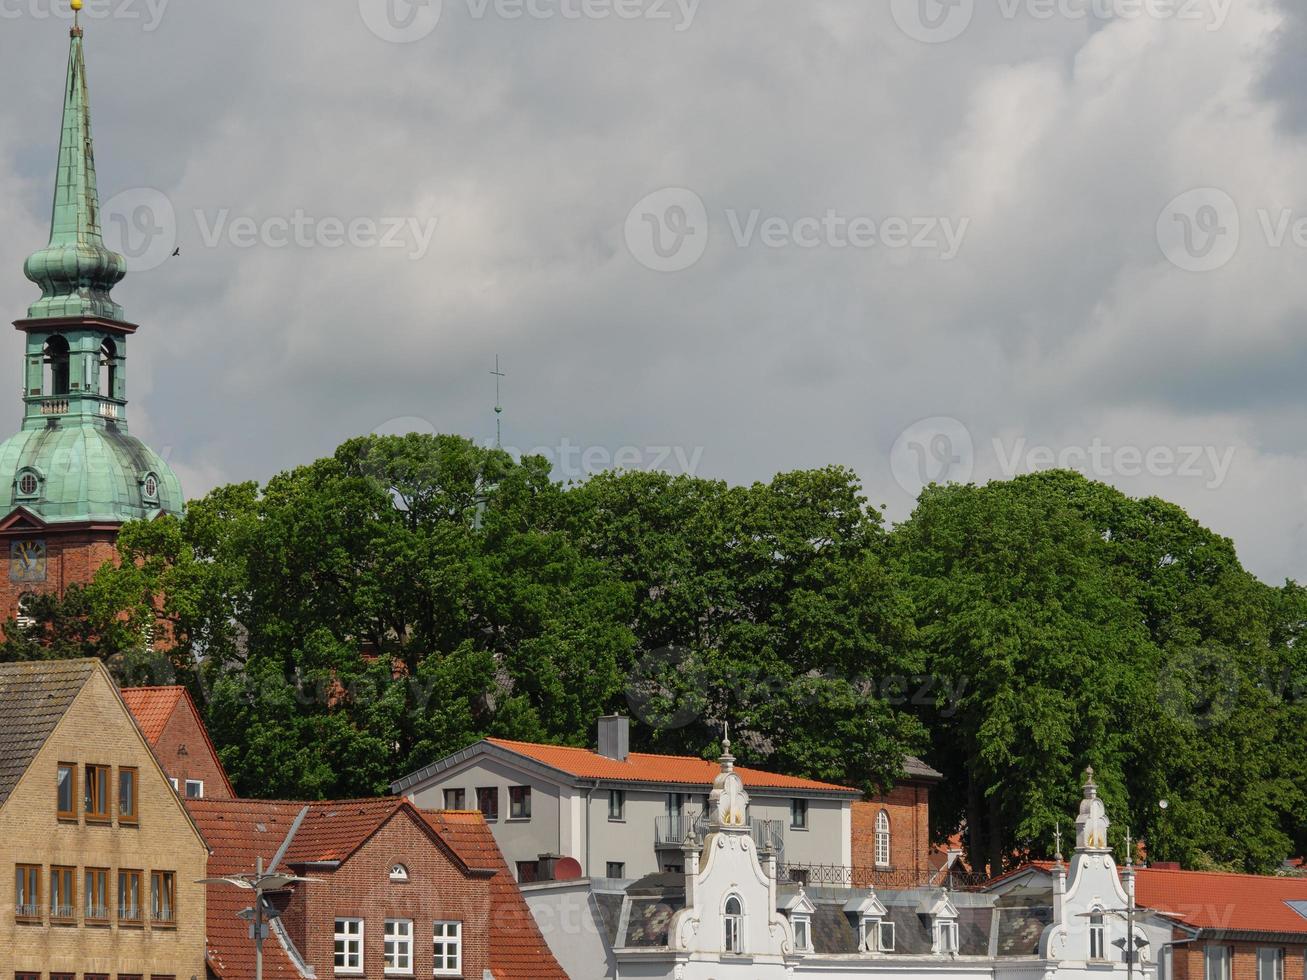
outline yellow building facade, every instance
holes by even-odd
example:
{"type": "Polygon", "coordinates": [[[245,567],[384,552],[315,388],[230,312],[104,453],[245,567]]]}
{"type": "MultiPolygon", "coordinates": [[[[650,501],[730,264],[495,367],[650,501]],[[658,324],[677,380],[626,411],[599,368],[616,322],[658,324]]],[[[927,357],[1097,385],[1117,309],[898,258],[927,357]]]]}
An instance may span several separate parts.
{"type": "Polygon", "coordinates": [[[96,660],[0,665],[0,899],[0,976],[7,980],[205,980],[205,886],[195,883],[205,876],[208,850],[204,841],[131,716],[107,670],[96,660]]]}

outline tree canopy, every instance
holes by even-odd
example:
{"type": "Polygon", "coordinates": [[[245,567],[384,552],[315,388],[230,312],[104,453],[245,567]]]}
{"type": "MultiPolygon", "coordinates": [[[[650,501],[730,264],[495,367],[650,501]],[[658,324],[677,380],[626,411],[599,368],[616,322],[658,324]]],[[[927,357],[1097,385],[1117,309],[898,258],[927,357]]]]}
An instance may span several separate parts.
{"type": "Polygon", "coordinates": [[[962,829],[973,868],[994,871],[1051,852],[1053,826],[1075,804],[1079,772],[1091,763],[1119,824],[1128,823],[1155,857],[1189,865],[1267,871],[1307,846],[1304,703],[1307,669],[1298,639],[1307,619],[1307,593],[1297,585],[1267,586],[1240,566],[1233,545],[1161,499],[1136,500],[1070,472],[1050,472],[986,486],[928,487],[908,521],[889,529],[851,472],[837,467],[792,473],[749,487],[655,473],[609,472],[569,486],[553,481],[545,459],[512,457],[449,435],[351,439],[329,457],[258,484],[225,485],[190,505],[185,517],[125,526],[119,540],[120,562],[104,566],[90,584],[37,600],[29,629],[9,623],[0,659],[101,656],[125,683],[183,683],[192,689],[237,789],[248,796],[318,798],[380,794],[394,779],[489,735],[589,746],[600,714],[631,713],[637,748],[713,756],[726,721],[746,763],[872,790],[893,785],[905,754],[918,753],[947,776],[932,798],[933,831],[941,840],[962,829]]]}

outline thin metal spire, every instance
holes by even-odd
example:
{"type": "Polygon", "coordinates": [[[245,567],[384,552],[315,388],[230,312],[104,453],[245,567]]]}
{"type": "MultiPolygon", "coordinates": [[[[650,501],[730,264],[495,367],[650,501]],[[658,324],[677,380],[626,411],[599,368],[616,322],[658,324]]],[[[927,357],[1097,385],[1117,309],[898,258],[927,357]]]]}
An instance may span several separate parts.
{"type": "Polygon", "coordinates": [[[496,393],[496,401],[494,410],[496,415],[496,449],[502,449],[502,421],[503,409],[501,397],[501,381],[508,376],[501,371],[499,355],[495,357],[495,369],[491,374],[495,377],[496,393]]]}

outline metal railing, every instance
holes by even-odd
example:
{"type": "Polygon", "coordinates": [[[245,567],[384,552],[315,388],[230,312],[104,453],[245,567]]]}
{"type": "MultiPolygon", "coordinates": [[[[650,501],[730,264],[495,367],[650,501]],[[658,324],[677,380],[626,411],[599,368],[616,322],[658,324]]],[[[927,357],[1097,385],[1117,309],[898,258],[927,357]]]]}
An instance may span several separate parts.
{"type": "Polygon", "coordinates": [[[17,904],[15,907],[16,918],[24,920],[32,920],[39,921],[42,916],[42,909],[40,905],[36,904],[17,904]]]}
{"type": "Polygon", "coordinates": [[[985,876],[962,872],[925,869],[891,869],[841,866],[779,863],[777,871],[779,881],[784,882],[850,888],[900,890],[930,887],[940,887],[955,891],[978,891],[987,881],[985,876]]]}
{"type": "Polygon", "coordinates": [[[50,910],[51,918],[58,920],[75,920],[77,912],[76,908],[71,905],[52,905],[50,910]]]}
{"type": "Polygon", "coordinates": [[[707,823],[698,812],[655,817],[655,845],[659,847],[680,847],[691,831],[701,842],[708,830],[707,823]]]}
{"type": "Polygon", "coordinates": [[[154,909],[151,914],[151,922],[163,925],[173,925],[177,922],[174,910],[170,908],[154,909]]]}
{"type": "Polygon", "coordinates": [[[143,911],[140,907],[134,906],[119,906],[118,911],[118,918],[120,922],[139,923],[143,921],[143,911]]]}
{"type": "Polygon", "coordinates": [[[93,905],[87,905],[85,912],[85,917],[87,921],[108,921],[110,917],[110,910],[107,906],[93,905]]]}

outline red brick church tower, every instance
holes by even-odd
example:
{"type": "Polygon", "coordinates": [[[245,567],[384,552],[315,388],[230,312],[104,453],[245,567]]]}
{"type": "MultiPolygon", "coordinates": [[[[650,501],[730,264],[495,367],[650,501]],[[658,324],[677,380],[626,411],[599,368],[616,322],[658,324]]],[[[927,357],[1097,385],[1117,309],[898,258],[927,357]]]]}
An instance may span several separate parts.
{"type": "Polygon", "coordinates": [[[25,597],[88,582],[102,564],[114,559],[118,530],[128,521],[182,513],[184,501],[179,480],[162,458],[129,433],[127,417],[127,348],[138,329],[109,294],[126,273],[126,259],[105,247],[101,229],[81,24],[72,29],[49,245],[26,260],[25,274],[43,293],[15,325],[26,340],[21,369],[23,417],[21,431],[0,445],[0,554],[7,565],[0,579],[0,622],[22,614],[25,597]]]}

